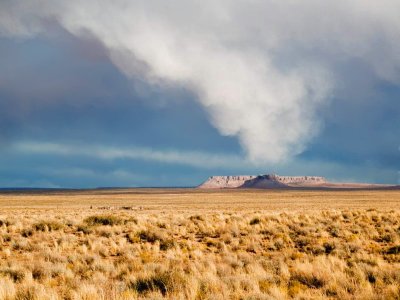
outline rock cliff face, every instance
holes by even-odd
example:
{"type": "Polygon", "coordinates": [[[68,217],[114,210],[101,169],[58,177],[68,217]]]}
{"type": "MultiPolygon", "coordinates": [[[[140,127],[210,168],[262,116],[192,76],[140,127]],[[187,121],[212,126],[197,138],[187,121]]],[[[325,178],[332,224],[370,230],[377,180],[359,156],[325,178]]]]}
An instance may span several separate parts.
{"type": "Polygon", "coordinates": [[[265,175],[261,175],[257,176],[252,175],[238,176],[213,176],[209,177],[207,181],[200,185],[199,188],[237,188],[241,187],[246,188],[274,188],[296,186],[315,186],[326,183],[326,179],[322,177],[312,176],[281,176],[273,174],[269,174],[265,175]]]}
{"type": "Polygon", "coordinates": [[[269,175],[260,175],[255,178],[245,182],[241,187],[246,188],[272,188],[305,187],[316,187],[324,184],[328,181],[323,177],[313,176],[281,176],[273,174],[269,175]]]}
{"type": "Polygon", "coordinates": [[[399,185],[395,186],[391,185],[362,183],[334,183],[327,181],[324,177],[314,176],[281,176],[274,174],[268,174],[264,175],[260,175],[256,176],[252,175],[240,176],[212,176],[197,188],[210,189],[237,188],[275,189],[288,189],[292,188],[317,189],[400,189],[399,185]]]}
{"type": "Polygon", "coordinates": [[[244,182],[246,182],[253,179],[257,177],[258,176],[251,176],[253,175],[247,176],[242,176],[238,175],[240,176],[212,176],[207,179],[204,183],[199,186],[199,188],[236,188],[240,187],[246,183],[244,182]]]}

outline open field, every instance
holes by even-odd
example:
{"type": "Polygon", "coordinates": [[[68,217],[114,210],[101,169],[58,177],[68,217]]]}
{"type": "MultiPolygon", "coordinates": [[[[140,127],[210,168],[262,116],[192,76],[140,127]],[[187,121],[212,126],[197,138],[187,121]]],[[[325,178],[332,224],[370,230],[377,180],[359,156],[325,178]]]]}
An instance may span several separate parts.
{"type": "Polygon", "coordinates": [[[29,193],[0,193],[0,299],[258,299],[320,299],[324,298],[343,299],[400,299],[400,191],[279,191],[241,190],[203,191],[187,189],[128,189],[124,190],[111,190],[29,193]]]}
{"type": "Polygon", "coordinates": [[[130,206],[136,210],[141,209],[147,212],[157,212],[161,211],[186,212],[191,211],[195,212],[220,211],[253,211],[257,210],[278,212],[285,211],[304,211],[327,209],[368,209],[372,208],[381,209],[400,209],[400,190],[359,190],[351,191],[347,190],[337,191],[268,190],[242,189],[210,190],[188,189],[129,189],[111,190],[106,189],[102,190],[73,191],[61,192],[56,191],[48,192],[6,192],[0,193],[0,209],[22,208],[27,209],[37,208],[56,209],[71,209],[75,208],[84,209],[103,207],[108,206],[116,208],[124,206],[130,206]]]}

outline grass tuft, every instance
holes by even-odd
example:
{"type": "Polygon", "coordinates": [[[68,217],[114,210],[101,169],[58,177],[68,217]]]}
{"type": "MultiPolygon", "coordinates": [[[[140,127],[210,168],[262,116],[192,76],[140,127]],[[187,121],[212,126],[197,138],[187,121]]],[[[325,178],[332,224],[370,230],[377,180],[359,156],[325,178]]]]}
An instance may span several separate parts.
{"type": "Polygon", "coordinates": [[[85,218],[84,222],[88,225],[90,226],[101,225],[111,226],[123,224],[124,222],[124,220],[123,219],[113,215],[93,215],[95,216],[90,216],[86,218],[85,218]]]}
{"type": "Polygon", "coordinates": [[[255,225],[260,223],[261,221],[262,220],[258,217],[254,217],[254,218],[250,220],[250,225],[255,225]]]}
{"type": "Polygon", "coordinates": [[[59,230],[63,228],[63,224],[60,223],[55,221],[41,221],[37,223],[36,222],[33,226],[33,229],[36,231],[43,231],[41,232],[48,231],[54,231],[59,230]]]}

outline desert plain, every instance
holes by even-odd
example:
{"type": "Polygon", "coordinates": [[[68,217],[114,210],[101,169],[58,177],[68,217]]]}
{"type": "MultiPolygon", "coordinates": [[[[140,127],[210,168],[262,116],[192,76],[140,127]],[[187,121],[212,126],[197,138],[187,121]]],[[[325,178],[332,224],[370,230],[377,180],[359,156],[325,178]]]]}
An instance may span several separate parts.
{"type": "Polygon", "coordinates": [[[0,299],[319,299],[400,299],[400,190],[247,190],[243,189],[211,190],[187,189],[100,189],[96,190],[56,191],[1,191],[0,196],[0,299]]]}

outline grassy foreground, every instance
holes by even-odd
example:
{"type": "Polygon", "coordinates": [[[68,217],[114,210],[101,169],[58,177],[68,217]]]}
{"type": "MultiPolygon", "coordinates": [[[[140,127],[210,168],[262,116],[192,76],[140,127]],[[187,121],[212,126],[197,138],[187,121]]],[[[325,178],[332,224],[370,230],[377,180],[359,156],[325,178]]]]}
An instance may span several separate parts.
{"type": "Polygon", "coordinates": [[[148,191],[141,193],[125,193],[94,192],[86,194],[19,195],[9,194],[0,196],[0,299],[246,299],[320,299],[324,298],[347,299],[400,299],[400,195],[399,191],[383,192],[219,192],[177,192],[148,191]],[[283,204],[279,205],[278,199],[284,199],[283,204]]]}

